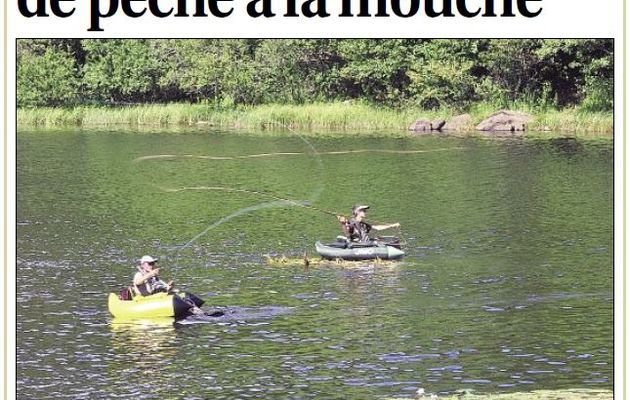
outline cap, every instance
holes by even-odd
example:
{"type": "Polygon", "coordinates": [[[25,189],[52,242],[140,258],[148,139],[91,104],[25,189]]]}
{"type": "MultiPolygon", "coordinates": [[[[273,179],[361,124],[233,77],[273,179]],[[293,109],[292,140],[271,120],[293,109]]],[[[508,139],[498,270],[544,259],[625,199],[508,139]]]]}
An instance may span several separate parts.
{"type": "Polygon", "coordinates": [[[155,262],[159,259],[155,258],[154,258],[148,255],[144,255],[140,260],[140,264],[142,264],[146,262],[151,263],[151,262],[155,262]]]}
{"type": "Polygon", "coordinates": [[[370,208],[370,206],[368,205],[355,205],[352,209],[353,216],[354,215],[356,215],[359,211],[364,210],[366,210],[370,208]]]}

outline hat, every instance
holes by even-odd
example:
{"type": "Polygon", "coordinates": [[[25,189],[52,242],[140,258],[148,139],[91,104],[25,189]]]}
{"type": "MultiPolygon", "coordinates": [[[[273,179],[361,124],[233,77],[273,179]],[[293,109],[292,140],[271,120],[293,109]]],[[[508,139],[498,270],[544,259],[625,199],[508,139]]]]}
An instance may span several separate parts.
{"type": "Polygon", "coordinates": [[[151,262],[155,262],[159,259],[155,258],[151,257],[152,256],[144,255],[140,260],[140,264],[142,264],[146,262],[151,263],[151,262]]]}
{"type": "Polygon", "coordinates": [[[370,208],[370,206],[368,205],[355,205],[352,209],[353,216],[354,215],[356,215],[359,211],[364,210],[366,210],[370,208]]]}

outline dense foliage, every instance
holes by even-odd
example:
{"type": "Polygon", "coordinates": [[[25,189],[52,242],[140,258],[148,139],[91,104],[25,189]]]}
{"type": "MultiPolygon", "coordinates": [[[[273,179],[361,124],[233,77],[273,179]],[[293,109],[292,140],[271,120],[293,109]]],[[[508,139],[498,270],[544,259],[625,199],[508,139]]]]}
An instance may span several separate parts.
{"type": "Polygon", "coordinates": [[[22,107],[94,104],[156,103],[177,102],[208,103],[223,107],[245,104],[300,104],[312,102],[354,100],[391,107],[419,107],[430,109],[445,107],[462,110],[475,103],[484,102],[500,107],[519,102],[546,109],[578,106],[589,111],[612,111],[613,93],[613,41],[604,39],[551,40],[547,39],[372,39],[350,40],[328,39],[189,39],[101,39],[30,39],[18,41],[18,105],[22,107]]]}

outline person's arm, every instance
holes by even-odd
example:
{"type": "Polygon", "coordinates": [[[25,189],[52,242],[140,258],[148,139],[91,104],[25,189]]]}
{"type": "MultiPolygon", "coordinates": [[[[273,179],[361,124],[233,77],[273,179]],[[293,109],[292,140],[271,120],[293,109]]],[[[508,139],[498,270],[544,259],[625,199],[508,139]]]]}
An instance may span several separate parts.
{"type": "Polygon", "coordinates": [[[344,235],[349,237],[352,233],[352,229],[351,225],[349,221],[346,217],[342,216],[337,216],[337,218],[341,225],[344,235]]]}
{"type": "Polygon", "coordinates": [[[134,285],[139,285],[143,283],[148,279],[152,277],[157,275],[159,272],[159,268],[157,268],[145,274],[141,272],[136,273],[134,277],[134,282],[133,280],[134,285]]]}
{"type": "Polygon", "coordinates": [[[170,280],[168,283],[160,279],[160,284],[164,285],[166,287],[167,291],[169,291],[174,287],[174,283],[173,280],[170,280]]]}
{"type": "Polygon", "coordinates": [[[372,225],[372,229],[379,231],[392,228],[396,228],[400,227],[400,225],[399,223],[396,223],[392,224],[376,225],[372,225]]]}
{"type": "Polygon", "coordinates": [[[163,280],[158,278],[157,282],[154,282],[153,288],[163,288],[167,291],[171,291],[174,285],[174,283],[171,279],[168,283],[163,280]]]}

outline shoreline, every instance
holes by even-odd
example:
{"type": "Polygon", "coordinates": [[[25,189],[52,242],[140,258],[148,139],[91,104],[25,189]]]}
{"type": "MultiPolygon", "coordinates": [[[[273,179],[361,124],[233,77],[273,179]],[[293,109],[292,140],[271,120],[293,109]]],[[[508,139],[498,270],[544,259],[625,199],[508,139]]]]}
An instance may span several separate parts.
{"type": "MultiPolygon", "coordinates": [[[[414,109],[396,110],[372,106],[360,103],[336,102],[295,105],[273,104],[243,107],[223,108],[208,104],[185,104],[181,103],[102,106],[93,106],[17,108],[17,128],[32,127],[59,127],[63,126],[88,127],[117,125],[159,127],[179,126],[198,127],[207,127],[269,131],[280,129],[298,129],[312,131],[323,131],[334,130],[337,134],[353,136],[359,131],[368,131],[371,136],[380,131],[376,136],[413,136],[417,134],[409,130],[409,126],[419,119],[449,119],[459,114],[456,110],[444,109],[429,111],[414,109]]],[[[518,132],[518,136],[542,137],[612,138],[614,125],[612,113],[581,112],[576,108],[538,112],[515,106],[509,109],[531,113],[534,119],[525,132],[518,132]]],[[[468,113],[472,117],[470,124],[461,130],[449,132],[431,132],[432,134],[462,136],[505,136],[506,132],[487,133],[475,130],[475,125],[499,109],[485,104],[472,106],[468,113]]]]}

